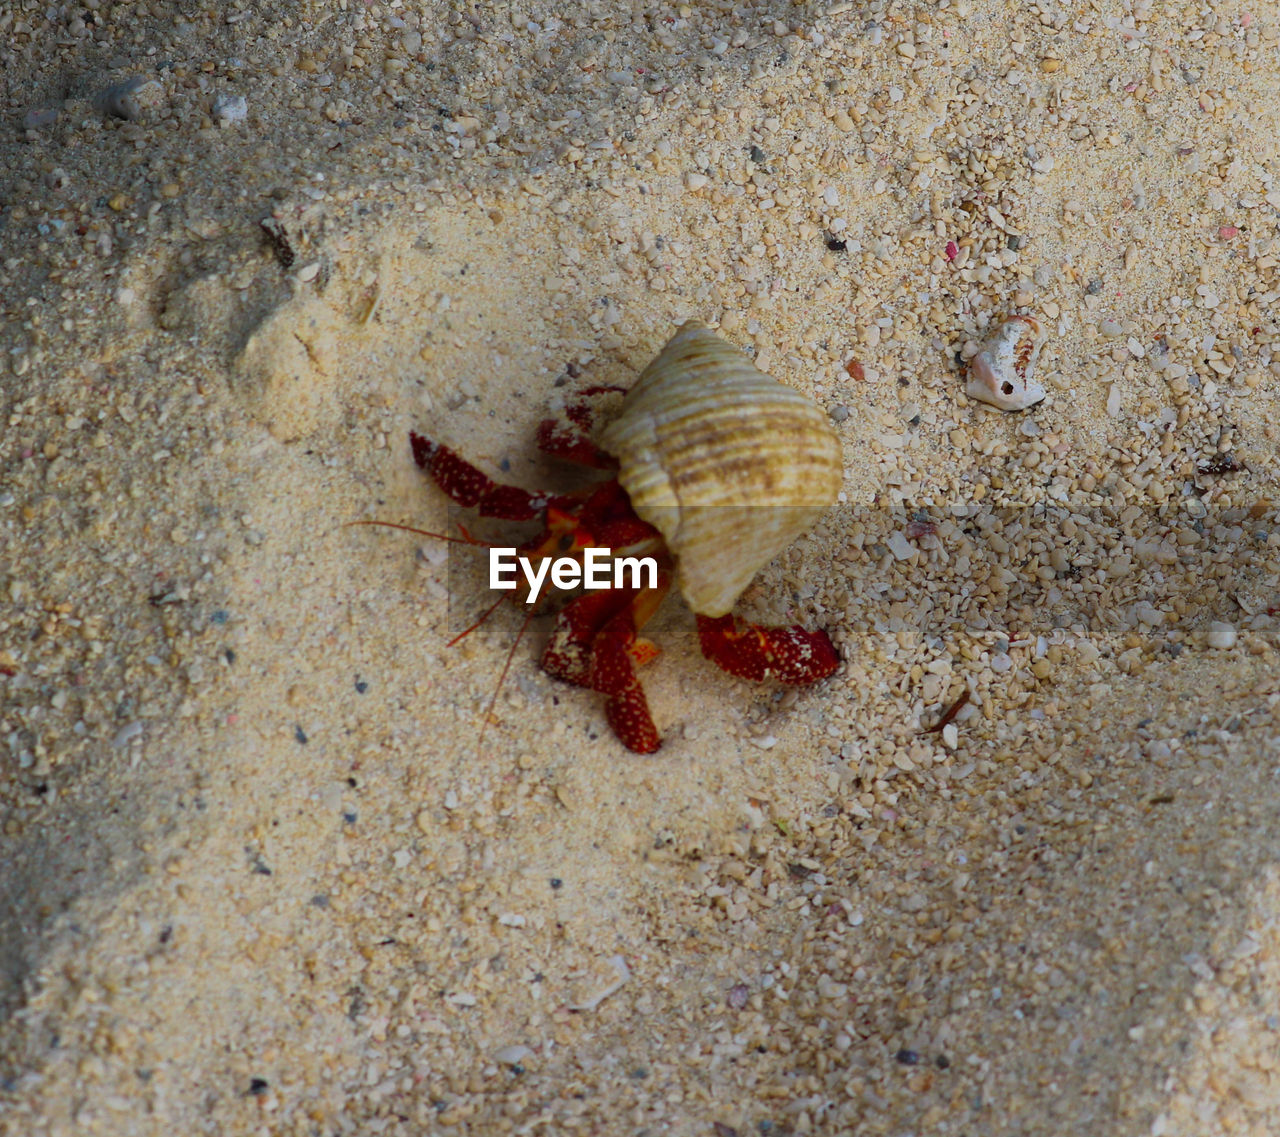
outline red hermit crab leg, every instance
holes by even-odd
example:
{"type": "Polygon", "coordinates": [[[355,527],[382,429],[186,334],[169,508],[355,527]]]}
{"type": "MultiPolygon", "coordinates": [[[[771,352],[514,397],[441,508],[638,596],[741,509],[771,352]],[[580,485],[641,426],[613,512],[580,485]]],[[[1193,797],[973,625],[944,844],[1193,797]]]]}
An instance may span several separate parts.
{"type": "Polygon", "coordinates": [[[658,649],[648,641],[637,637],[637,631],[658,608],[670,583],[670,572],[661,572],[657,589],[618,589],[584,594],[563,608],[541,659],[541,667],[553,677],[606,694],[606,715],[617,736],[631,751],[650,754],[660,747],[660,737],[648,709],[647,700],[636,673],[637,666],[655,657],[658,649]]]}
{"type": "Polygon", "coordinates": [[[587,493],[556,495],[526,491],[518,487],[497,483],[447,447],[411,432],[410,441],[415,462],[439,487],[446,495],[459,505],[476,508],[481,515],[507,520],[533,520],[549,507],[573,508],[581,502],[587,493]]]}
{"type": "Polygon", "coordinates": [[[625,388],[610,386],[591,386],[577,393],[566,405],[563,412],[565,419],[551,418],[542,420],[537,429],[537,442],[539,449],[546,453],[578,464],[600,469],[613,470],[617,467],[616,459],[596,446],[591,437],[594,423],[597,396],[609,393],[625,393],[625,388]]]}
{"type": "Polygon", "coordinates": [[[757,682],[772,678],[789,685],[808,685],[829,677],[839,667],[840,659],[825,630],[809,631],[799,625],[781,626],[762,626],[738,619],[730,614],[722,617],[696,616],[702,653],[730,674],[757,682]]]}
{"type": "Polygon", "coordinates": [[[636,641],[633,611],[629,606],[612,619],[596,637],[592,654],[591,683],[593,688],[606,694],[605,710],[607,719],[618,738],[632,751],[644,754],[656,752],[661,744],[660,736],[650,714],[645,693],[635,673],[636,664],[631,649],[641,641],[636,641]]]}

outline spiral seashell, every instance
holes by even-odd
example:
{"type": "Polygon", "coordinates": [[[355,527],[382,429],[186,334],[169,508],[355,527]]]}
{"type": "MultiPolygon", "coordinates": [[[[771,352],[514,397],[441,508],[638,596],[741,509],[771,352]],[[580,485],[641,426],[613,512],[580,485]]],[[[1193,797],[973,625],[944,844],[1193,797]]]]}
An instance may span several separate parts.
{"type": "Polygon", "coordinates": [[[698,320],[690,320],[680,327],[626,395],[619,416],[599,434],[600,446],[620,461],[619,479],[639,517],[658,528],[676,559],[679,589],[694,613],[714,617],[725,616],[758,571],[800,535],[838,498],[844,469],[839,439],[821,409],[810,398],[762,373],[750,359],[698,320]]]}
{"type": "Polygon", "coordinates": [[[1044,341],[1039,322],[1029,316],[1015,315],[1004,321],[984,343],[981,350],[969,363],[966,395],[1007,411],[1024,409],[1043,400],[1046,393],[1044,387],[1033,378],[1035,365],[1044,341]]]}

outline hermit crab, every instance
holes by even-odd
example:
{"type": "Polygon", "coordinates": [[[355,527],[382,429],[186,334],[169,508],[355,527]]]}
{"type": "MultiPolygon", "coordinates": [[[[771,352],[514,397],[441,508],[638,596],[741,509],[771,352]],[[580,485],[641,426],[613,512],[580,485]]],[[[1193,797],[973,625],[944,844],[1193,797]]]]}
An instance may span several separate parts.
{"type": "Polygon", "coordinates": [[[680,327],[627,393],[616,419],[593,430],[595,397],[614,388],[588,388],[565,406],[563,418],[545,419],[538,429],[539,447],[549,454],[614,473],[614,477],[576,492],[550,495],[499,484],[447,447],[417,434],[409,435],[415,463],[455,502],[491,518],[541,522],[541,532],[517,550],[532,563],[544,558],[583,557],[587,550],[608,549],[613,557],[652,557],[658,568],[654,582],[583,592],[560,609],[540,663],[549,675],[605,694],[607,718],[620,740],[634,752],[653,753],[661,743],[635,669],[658,654],[657,646],[637,636],[674,582],[696,616],[702,652],[727,672],[746,679],[804,685],[825,679],[840,662],[828,634],[795,626],[762,626],[735,617],[730,609],[757,572],[804,531],[836,500],[842,480],[841,444],[822,412],[809,398],[771,378],[704,324],[692,319],[680,327]]]}

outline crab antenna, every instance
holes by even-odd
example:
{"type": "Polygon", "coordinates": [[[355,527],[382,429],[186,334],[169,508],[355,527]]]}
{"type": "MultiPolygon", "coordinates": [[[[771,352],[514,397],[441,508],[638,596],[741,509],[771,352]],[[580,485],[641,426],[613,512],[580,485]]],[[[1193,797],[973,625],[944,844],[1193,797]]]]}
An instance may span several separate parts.
{"type": "Polygon", "coordinates": [[[471,546],[494,547],[494,543],[476,538],[459,524],[459,529],[463,533],[463,537],[455,537],[402,524],[379,520],[358,520],[344,523],[344,527],[363,526],[376,526],[396,529],[452,543],[457,543],[471,546]]]}
{"type": "Polygon", "coordinates": [[[504,601],[507,597],[500,597],[469,626],[450,640],[445,647],[452,647],[481,626],[504,601]]]}
{"type": "MultiPolygon", "coordinates": [[[[484,735],[496,705],[496,701],[508,674],[516,651],[536,612],[532,607],[527,613],[511,646],[481,721],[481,727],[477,739],[477,758],[481,754],[484,735]]],[[[491,608],[481,619],[485,618],[495,609],[491,608]]]]}
{"type": "MultiPolygon", "coordinates": [[[[515,654],[534,616],[538,614],[535,606],[528,611],[508,652],[496,685],[486,707],[477,739],[477,753],[481,751],[484,737],[498,697],[509,673],[515,654]]],[[[459,523],[460,537],[455,537],[402,524],[378,520],[357,520],[345,523],[343,527],[360,526],[376,526],[395,529],[448,542],[477,547],[496,547],[494,543],[474,537],[459,523]]],[[[469,626],[450,640],[445,646],[452,647],[485,623],[488,619],[507,598],[503,596],[498,599],[469,626]]]]}

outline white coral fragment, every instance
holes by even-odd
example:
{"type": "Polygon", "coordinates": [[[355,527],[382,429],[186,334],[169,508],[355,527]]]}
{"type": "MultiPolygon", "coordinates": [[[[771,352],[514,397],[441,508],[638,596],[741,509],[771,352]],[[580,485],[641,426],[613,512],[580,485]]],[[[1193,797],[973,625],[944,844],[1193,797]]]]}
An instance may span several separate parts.
{"type": "Polygon", "coordinates": [[[1045,398],[1045,389],[1034,377],[1034,370],[1044,339],[1038,320],[1027,316],[1012,316],[1001,324],[969,363],[965,390],[967,395],[1005,411],[1016,411],[1032,406],[1045,398]]]}

